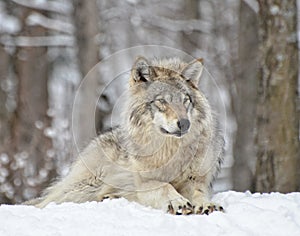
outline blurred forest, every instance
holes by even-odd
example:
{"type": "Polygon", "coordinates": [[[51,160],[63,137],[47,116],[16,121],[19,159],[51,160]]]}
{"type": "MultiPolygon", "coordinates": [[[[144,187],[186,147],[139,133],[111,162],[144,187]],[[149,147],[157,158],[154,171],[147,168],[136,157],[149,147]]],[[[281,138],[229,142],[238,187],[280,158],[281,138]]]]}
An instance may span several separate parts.
{"type": "Polygon", "coordinates": [[[300,190],[299,115],[299,108],[298,13],[297,0],[188,0],[184,1],[98,0],[1,0],[0,5],[0,203],[14,204],[38,196],[43,188],[57,177],[66,175],[71,162],[76,158],[77,152],[72,135],[72,124],[77,130],[82,148],[94,136],[91,127],[86,120],[94,118],[98,133],[107,128],[107,122],[117,98],[123,90],[123,85],[119,84],[109,90],[109,92],[100,94],[104,83],[104,75],[85,88],[80,96],[80,111],[72,111],[76,92],[82,80],[92,67],[104,58],[120,50],[141,45],[162,45],[179,49],[196,58],[204,57],[206,67],[218,85],[222,102],[216,98],[216,89],[204,80],[200,86],[217,112],[226,140],[226,155],[224,165],[214,188],[215,192],[231,189],[242,191],[247,190],[265,192],[275,191],[288,192],[300,190]],[[90,114],[91,101],[100,98],[96,113],[90,114]]]}

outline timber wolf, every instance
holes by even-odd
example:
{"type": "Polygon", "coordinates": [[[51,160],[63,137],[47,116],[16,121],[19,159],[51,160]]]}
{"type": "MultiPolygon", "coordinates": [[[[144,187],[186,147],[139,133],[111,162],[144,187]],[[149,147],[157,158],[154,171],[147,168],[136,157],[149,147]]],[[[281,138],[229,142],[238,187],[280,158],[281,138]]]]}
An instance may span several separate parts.
{"type": "Polygon", "coordinates": [[[174,214],[207,214],[215,210],[222,210],[222,207],[210,202],[210,191],[212,182],[219,170],[222,159],[223,139],[216,127],[216,122],[208,101],[198,88],[198,84],[203,68],[202,60],[197,60],[187,63],[177,58],[153,59],[148,61],[145,57],[138,57],[132,68],[129,83],[129,94],[120,126],[95,138],[79,155],[78,159],[72,166],[68,175],[48,188],[40,198],[26,202],[39,207],[44,207],[49,203],[100,201],[107,198],[116,198],[123,197],[129,200],[174,214]]]}

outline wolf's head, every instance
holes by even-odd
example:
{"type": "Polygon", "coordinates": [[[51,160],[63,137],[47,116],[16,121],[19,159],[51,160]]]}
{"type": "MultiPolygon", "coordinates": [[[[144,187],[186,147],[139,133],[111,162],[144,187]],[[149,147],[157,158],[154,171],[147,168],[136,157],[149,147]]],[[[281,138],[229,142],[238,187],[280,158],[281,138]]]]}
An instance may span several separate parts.
{"type": "Polygon", "coordinates": [[[169,59],[148,61],[144,57],[139,57],[132,68],[130,81],[131,103],[131,107],[130,120],[132,125],[140,127],[141,132],[146,125],[148,129],[153,129],[160,134],[175,137],[181,137],[188,133],[192,126],[197,112],[199,113],[199,100],[203,100],[202,96],[199,97],[198,82],[202,72],[203,68],[202,60],[195,60],[190,63],[185,63],[176,58],[169,59]]]}

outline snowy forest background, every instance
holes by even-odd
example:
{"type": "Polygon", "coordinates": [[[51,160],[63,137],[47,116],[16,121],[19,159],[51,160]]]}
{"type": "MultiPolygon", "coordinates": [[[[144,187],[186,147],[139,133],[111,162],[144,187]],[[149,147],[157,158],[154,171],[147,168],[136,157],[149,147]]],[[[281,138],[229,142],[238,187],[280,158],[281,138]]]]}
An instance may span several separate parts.
{"type": "Polygon", "coordinates": [[[0,5],[0,203],[18,203],[36,196],[55,178],[66,174],[71,163],[76,158],[77,152],[73,137],[73,128],[76,128],[81,148],[94,136],[87,121],[93,119],[98,133],[107,128],[107,124],[115,102],[124,89],[124,84],[117,83],[104,93],[100,93],[106,81],[102,74],[80,93],[80,109],[74,112],[73,105],[76,93],[83,78],[99,61],[120,50],[142,45],[162,45],[181,50],[196,58],[202,57],[211,76],[203,78],[200,86],[217,112],[226,140],[226,156],[223,168],[215,186],[215,191],[222,191],[230,189],[241,191],[247,190],[265,192],[276,191],[285,192],[300,191],[299,110],[297,0],[188,0],[184,1],[134,0],[119,1],[115,0],[1,0],[0,5]],[[89,112],[91,101],[99,98],[99,104],[95,113],[89,112]],[[210,81],[212,76],[221,92],[216,96],[216,88],[210,81]]]}

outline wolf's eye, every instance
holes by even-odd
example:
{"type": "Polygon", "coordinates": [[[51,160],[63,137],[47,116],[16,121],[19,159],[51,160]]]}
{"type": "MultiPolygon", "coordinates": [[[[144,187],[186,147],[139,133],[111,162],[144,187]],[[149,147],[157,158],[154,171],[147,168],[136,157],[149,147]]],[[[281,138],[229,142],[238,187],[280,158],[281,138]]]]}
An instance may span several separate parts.
{"type": "Polygon", "coordinates": [[[164,111],[166,108],[166,102],[167,104],[166,100],[165,100],[161,98],[157,99],[154,101],[154,103],[156,106],[160,111],[164,111]]]}
{"type": "Polygon", "coordinates": [[[186,95],[183,101],[184,104],[189,103],[191,100],[189,96],[187,95],[186,95]]]}
{"type": "Polygon", "coordinates": [[[158,101],[163,104],[165,104],[167,102],[163,99],[159,99],[158,101]]]}
{"type": "Polygon", "coordinates": [[[159,98],[154,101],[161,104],[166,104],[166,100],[162,98],[159,98]]]}
{"type": "Polygon", "coordinates": [[[188,107],[191,101],[191,100],[190,96],[186,95],[183,101],[183,104],[187,107],[188,107]]]}

